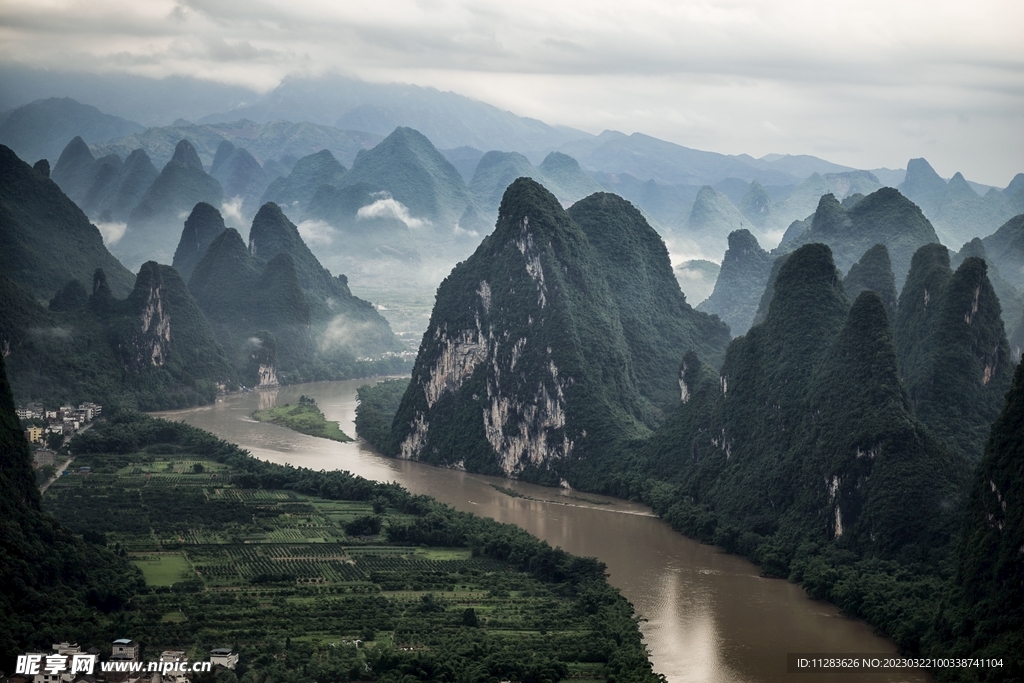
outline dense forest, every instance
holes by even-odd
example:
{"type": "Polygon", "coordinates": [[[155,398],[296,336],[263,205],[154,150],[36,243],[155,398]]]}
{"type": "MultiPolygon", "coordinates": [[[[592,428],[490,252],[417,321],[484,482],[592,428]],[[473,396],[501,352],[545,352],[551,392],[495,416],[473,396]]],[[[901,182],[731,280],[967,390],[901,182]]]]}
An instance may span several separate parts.
{"type": "MultiPolygon", "coordinates": [[[[898,300],[888,247],[880,243],[857,254],[844,242],[849,273],[844,280],[828,245],[813,242],[794,245],[773,263],[752,328],[729,344],[723,361],[693,349],[681,355],[674,408],[644,429],[618,427],[595,399],[586,406],[607,418],[600,438],[613,459],[599,451],[549,452],[538,465],[563,474],[574,487],[647,502],[678,531],[754,559],[766,575],[800,582],[812,597],[827,600],[892,637],[903,652],[939,656],[952,649],[1009,655],[1019,629],[1019,607],[1010,599],[998,617],[980,584],[1018,586],[1024,578],[1019,561],[1007,554],[1020,527],[994,516],[993,504],[1009,516],[1020,485],[1018,465],[1007,452],[1023,436],[1013,420],[1014,393],[1004,409],[1015,366],[985,259],[965,254],[952,269],[947,248],[927,243],[912,254],[901,244],[906,281],[898,300]],[[983,487],[970,481],[993,467],[1011,469],[983,487]],[[600,463],[595,477],[579,462],[600,463]]],[[[459,412],[479,396],[500,402],[505,395],[494,380],[476,386],[487,366],[446,365],[442,338],[428,333],[416,367],[439,375],[415,374],[400,401],[398,382],[361,388],[356,431],[386,453],[399,454],[398,436],[428,449],[430,462],[466,452],[458,442],[437,442],[435,434],[470,434],[479,418],[459,412]],[[430,409],[412,416],[405,407],[423,395],[430,409]]],[[[854,204],[819,207],[815,229],[834,236],[892,205],[896,222],[909,211],[918,223],[924,220],[914,206],[884,192],[854,204]]],[[[525,326],[496,326],[494,315],[464,299],[458,306],[442,286],[431,329],[464,329],[468,310],[489,339],[533,339],[525,326]]],[[[552,244],[573,234],[564,220],[547,218],[548,204],[513,185],[506,197],[511,207],[552,233],[552,244]]],[[[605,262],[605,281],[615,282],[616,297],[651,284],[636,265],[620,268],[605,262]]],[[[936,672],[939,679],[978,676],[983,680],[1013,680],[1020,664],[1007,660],[1007,669],[988,672],[936,672]]],[[[511,290],[541,291],[555,301],[558,278],[512,281],[511,290]]],[[[536,310],[527,297],[501,299],[503,321],[536,310]]],[[[559,380],[569,386],[592,373],[560,365],[559,380]]],[[[554,374],[513,365],[527,386],[554,374]]],[[[605,363],[602,378],[614,377],[614,359],[606,349],[588,359],[605,363]]],[[[630,349],[614,330],[597,335],[608,347],[630,349]]],[[[558,273],[558,262],[541,260],[532,269],[558,273]]],[[[526,261],[505,266],[532,272],[527,248],[520,250],[526,261]]],[[[736,239],[737,257],[750,258],[756,244],[741,247],[736,239]]],[[[500,295],[493,279],[487,302],[492,306],[500,295]]],[[[618,380],[618,398],[629,397],[629,385],[618,380]]],[[[649,330],[658,327],[638,317],[632,326],[649,330]]],[[[476,283],[485,276],[477,270],[466,278],[476,283]]],[[[583,267],[573,264],[561,269],[571,274],[583,267]]],[[[580,290],[603,297],[598,288],[580,290]]]]}

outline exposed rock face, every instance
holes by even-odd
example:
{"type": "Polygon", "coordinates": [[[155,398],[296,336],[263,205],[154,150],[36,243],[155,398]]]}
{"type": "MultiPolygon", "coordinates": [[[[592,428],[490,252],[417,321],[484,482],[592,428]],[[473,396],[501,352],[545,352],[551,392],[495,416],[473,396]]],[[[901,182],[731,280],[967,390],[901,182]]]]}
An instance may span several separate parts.
{"type": "MultiPolygon", "coordinates": [[[[720,353],[727,339],[722,323],[691,310],[677,287],[668,258],[634,245],[624,249],[623,235],[631,234],[646,244],[647,234],[630,220],[635,210],[617,196],[597,194],[578,203],[580,224],[562,210],[555,197],[531,179],[519,178],[504,193],[496,231],[441,284],[429,329],[424,337],[411,381],[395,419],[390,450],[394,456],[558,485],[563,479],[576,487],[614,459],[617,440],[645,434],[660,421],[663,391],[678,397],[673,378],[686,343],[696,343],[709,354],[720,353]],[[623,330],[627,325],[646,326],[640,332],[673,348],[671,361],[649,359],[623,330]],[[656,321],[625,311],[638,302],[647,302],[661,283],[674,288],[676,300],[665,294],[665,311],[656,321]],[[615,244],[632,267],[611,262],[604,248],[615,244]],[[659,365],[665,386],[650,386],[637,378],[656,373],[652,366],[659,365]],[[618,267],[641,284],[616,286],[621,273],[609,274],[618,267]],[[713,340],[698,339],[705,332],[704,324],[713,340]],[[685,322],[666,322],[675,315],[685,322]]],[[[664,246],[644,221],[662,250],[664,246]]]]}

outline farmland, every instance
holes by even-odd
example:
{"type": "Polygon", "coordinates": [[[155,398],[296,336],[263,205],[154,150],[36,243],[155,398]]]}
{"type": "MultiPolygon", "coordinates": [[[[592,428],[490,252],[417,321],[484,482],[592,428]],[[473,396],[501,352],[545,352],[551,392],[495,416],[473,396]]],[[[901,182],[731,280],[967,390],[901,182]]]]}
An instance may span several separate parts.
{"type": "Polygon", "coordinates": [[[605,582],[602,565],[555,550],[518,529],[456,512],[425,497],[411,495],[395,485],[375,484],[344,473],[318,473],[255,461],[245,453],[192,427],[141,417],[97,428],[76,444],[76,462],[91,467],[91,473],[64,476],[48,491],[43,504],[66,526],[129,557],[142,572],[147,585],[125,612],[124,635],[140,640],[151,653],[166,648],[191,650],[197,658],[212,647],[236,647],[242,655],[238,676],[303,671],[299,680],[560,680],[654,680],[629,605],[605,582]]]}

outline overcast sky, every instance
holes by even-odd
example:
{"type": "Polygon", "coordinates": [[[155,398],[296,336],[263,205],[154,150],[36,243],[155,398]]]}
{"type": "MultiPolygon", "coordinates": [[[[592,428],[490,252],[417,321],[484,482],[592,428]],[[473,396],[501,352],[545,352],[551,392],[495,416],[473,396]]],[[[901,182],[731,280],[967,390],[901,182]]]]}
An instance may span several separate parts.
{"type": "Polygon", "coordinates": [[[152,76],[179,74],[271,90],[286,74],[338,71],[372,81],[405,82],[458,92],[524,115],[597,133],[607,128],[642,132],[688,146],[727,153],[807,153],[859,168],[904,167],[908,158],[924,155],[945,178],[960,170],[971,180],[1004,187],[1024,165],[1024,5],[1020,0],[927,1],[883,0],[751,0],[688,2],[505,0],[500,2],[297,0],[0,0],[0,61],[50,67],[124,72],[152,76]]]}

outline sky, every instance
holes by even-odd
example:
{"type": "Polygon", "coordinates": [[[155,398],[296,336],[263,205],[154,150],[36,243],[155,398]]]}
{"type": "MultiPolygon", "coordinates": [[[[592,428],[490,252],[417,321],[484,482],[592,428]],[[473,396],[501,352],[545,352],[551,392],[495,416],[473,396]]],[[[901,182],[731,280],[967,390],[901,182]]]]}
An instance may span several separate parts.
{"type": "Polygon", "coordinates": [[[690,147],[732,154],[811,154],[857,168],[903,168],[912,157],[926,157],[944,178],[960,170],[971,180],[1002,187],[1024,166],[1024,3],[1019,0],[929,0],[732,0],[645,2],[519,0],[354,2],[350,0],[0,0],[0,63],[153,76],[186,75],[268,91],[289,74],[343,73],[370,81],[411,83],[457,92],[523,115],[596,133],[606,129],[644,133],[690,147]]]}

